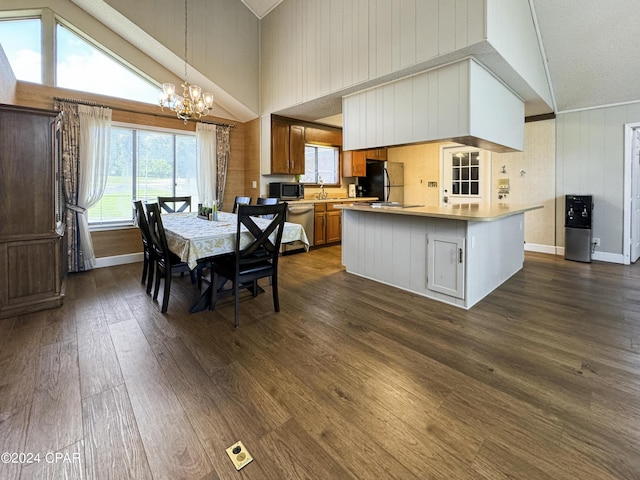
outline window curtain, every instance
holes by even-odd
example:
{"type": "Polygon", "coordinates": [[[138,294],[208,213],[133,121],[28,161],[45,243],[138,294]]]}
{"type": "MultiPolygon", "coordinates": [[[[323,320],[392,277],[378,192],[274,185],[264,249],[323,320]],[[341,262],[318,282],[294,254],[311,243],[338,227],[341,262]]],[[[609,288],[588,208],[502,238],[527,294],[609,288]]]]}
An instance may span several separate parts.
{"type": "Polygon", "coordinates": [[[79,231],[77,226],[78,220],[77,192],[79,157],[79,145],[80,129],[77,103],[55,100],[54,109],[63,112],[61,132],[61,154],[63,181],[63,188],[65,199],[65,233],[67,246],[68,272],[81,272],[84,268],[84,262],[80,248],[79,231]]]}
{"type": "Polygon", "coordinates": [[[212,206],[214,201],[218,199],[216,191],[216,126],[211,124],[202,123],[198,122],[196,126],[196,147],[197,151],[196,166],[197,190],[199,202],[206,206],[212,206]]]}
{"type": "Polygon", "coordinates": [[[88,209],[97,204],[104,194],[108,174],[110,151],[110,137],[112,113],[111,109],[103,107],[91,106],[80,104],[78,110],[80,127],[79,164],[77,196],[77,205],[80,210],[78,217],[78,224],[80,243],[84,264],[84,270],[89,270],[95,267],[95,258],[88,220],[88,209]]]}
{"type": "Polygon", "coordinates": [[[231,127],[227,125],[223,126],[219,124],[216,128],[216,157],[217,179],[217,196],[219,208],[220,210],[223,205],[228,163],[230,151],[230,135],[231,127]]]}

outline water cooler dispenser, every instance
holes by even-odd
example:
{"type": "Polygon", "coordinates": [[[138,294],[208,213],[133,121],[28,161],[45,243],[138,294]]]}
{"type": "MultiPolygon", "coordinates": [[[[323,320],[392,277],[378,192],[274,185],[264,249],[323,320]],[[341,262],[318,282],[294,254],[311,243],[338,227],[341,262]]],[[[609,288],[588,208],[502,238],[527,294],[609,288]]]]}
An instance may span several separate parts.
{"type": "Polygon", "coordinates": [[[566,195],[565,202],[565,259],[584,262],[591,262],[592,240],[592,216],[593,204],[591,195],[566,195]]]}

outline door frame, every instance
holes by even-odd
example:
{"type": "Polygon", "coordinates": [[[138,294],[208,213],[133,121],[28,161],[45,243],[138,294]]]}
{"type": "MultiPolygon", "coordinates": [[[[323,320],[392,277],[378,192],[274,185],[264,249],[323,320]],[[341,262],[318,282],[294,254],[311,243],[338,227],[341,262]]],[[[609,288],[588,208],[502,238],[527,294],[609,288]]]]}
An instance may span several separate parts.
{"type": "Polygon", "coordinates": [[[632,192],[632,180],[633,142],[633,134],[634,130],[640,128],[640,122],[628,123],[624,125],[624,174],[623,197],[623,262],[626,266],[630,264],[632,235],[632,200],[631,196],[632,192]]]}

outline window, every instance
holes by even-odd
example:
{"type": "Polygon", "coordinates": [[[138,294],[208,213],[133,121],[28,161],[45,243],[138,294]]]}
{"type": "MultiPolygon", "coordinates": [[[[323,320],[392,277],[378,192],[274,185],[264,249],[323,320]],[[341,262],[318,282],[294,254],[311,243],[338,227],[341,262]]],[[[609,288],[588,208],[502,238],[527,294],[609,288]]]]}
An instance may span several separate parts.
{"type": "Polygon", "coordinates": [[[159,87],[146,80],[121,63],[97,48],[61,24],[57,24],[56,31],[56,85],[60,87],[100,94],[153,104],[157,104],[158,100],[159,87]]]}
{"type": "Polygon", "coordinates": [[[26,19],[6,20],[0,21],[0,44],[8,59],[14,74],[18,80],[27,81],[35,83],[42,83],[41,21],[38,17],[37,19],[26,19]]]}
{"type": "Polygon", "coordinates": [[[443,149],[443,162],[442,166],[443,178],[443,198],[447,196],[450,203],[490,201],[489,191],[490,187],[490,152],[473,147],[462,147],[448,147],[443,149]]]}
{"type": "Polygon", "coordinates": [[[133,217],[132,203],[133,199],[141,199],[155,202],[158,196],[192,195],[192,204],[197,204],[196,165],[196,135],[169,131],[145,130],[130,126],[114,125],[111,132],[111,153],[108,177],[103,197],[95,206],[89,209],[89,223],[94,226],[99,225],[130,225],[133,217]]]}
{"type": "Polygon", "coordinates": [[[304,183],[322,184],[329,185],[339,185],[340,181],[339,168],[339,149],[335,147],[328,147],[309,144],[305,146],[305,172],[300,181],[304,183]]]}
{"type": "Polygon", "coordinates": [[[452,162],[452,171],[451,194],[456,195],[478,195],[480,182],[479,175],[479,151],[473,151],[471,152],[458,152],[453,155],[452,162]]]}

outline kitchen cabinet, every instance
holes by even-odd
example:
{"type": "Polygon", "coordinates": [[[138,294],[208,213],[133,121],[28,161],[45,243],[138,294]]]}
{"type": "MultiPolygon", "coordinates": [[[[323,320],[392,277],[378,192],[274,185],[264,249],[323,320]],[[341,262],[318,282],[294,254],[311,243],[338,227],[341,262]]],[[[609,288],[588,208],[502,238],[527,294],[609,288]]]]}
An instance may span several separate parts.
{"type": "Polygon", "coordinates": [[[66,258],[63,254],[63,206],[61,184],[60,159],[58,151],[59,116],[58,112],[13,106],[1,105],[0,112],[0,220],[0,280],[0,318],[61,306],[63,299],[63,287],[66,258]]]}
{"type": "Polygon", "coordinates": [[[328,244],[342,241],[341,240],[341,227],[342,211],[334,208],[334,204],[327,204],[326,221],[326,241],[328,244]]]}
{"type": "Polygon", "coordinates": [[[271,174],[287,174],[292,175],[305,173],[305,158],[304,154],[305,146],[304,127],[273,120],[271,127],[271,174]]]}
{"type": "Polygon", "coordinates": [[[427,286],[429,290],[446,294],[458,298],[464,299],[465,249],[465,239],[461,237],[454,237],[432,234],[427,235],[427,263],[428,269],[427,278],[427,286]]]}
{"type": "Polygon", "coordinates": [[[317,246],[326,244],[326,203],[315,203],[314,222],[314,246],[317,246]]]}
{"type": "Polygon", "coordinates": [[[342,218],[342,214],[341,210],[334,208],[335,203],[316,203],[314,217],[314,246],[335,243],[341,241],[342,218]]]}
{"type": "Polygon", "coordinates": [[[351,150],[343,151],[343,176],[348,177],[361,177],[366,176],[366,160],[365,151],[351,150]]]}
{"type": "Polygon", "coordinates": [[[385,148],[378,148],[374,149],[370,149],[366,150],[366,159],[385,161],[387,160],[387,149],[385,148]]]}

